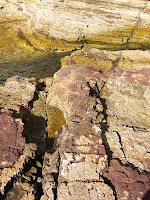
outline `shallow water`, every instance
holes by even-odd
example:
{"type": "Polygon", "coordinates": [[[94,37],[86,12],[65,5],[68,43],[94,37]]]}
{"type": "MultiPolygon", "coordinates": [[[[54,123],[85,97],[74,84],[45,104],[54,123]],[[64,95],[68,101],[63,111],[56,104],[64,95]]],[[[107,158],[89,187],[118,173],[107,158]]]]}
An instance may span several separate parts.
{"type": "Polygon", "coordinates": [[[53,76],[56,71],[58,71],[61,65],[60,61],[62,57],[71,54],[67,52],[63,53],[58,53],[47,55],[43,55],[39,57],[30,58],[19,60],[11,61],[0,61],[0,84],[4,84],[5,81],[10,77],[17,75],[25,77],[35,77],[38,79],[49,77],[53,76]]]}

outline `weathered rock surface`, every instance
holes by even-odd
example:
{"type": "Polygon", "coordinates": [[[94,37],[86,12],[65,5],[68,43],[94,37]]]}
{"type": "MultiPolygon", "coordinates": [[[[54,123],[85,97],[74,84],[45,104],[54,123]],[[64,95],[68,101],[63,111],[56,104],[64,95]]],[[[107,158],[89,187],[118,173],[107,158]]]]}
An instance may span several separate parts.
{"type": "Polygon", "coordinates": [[[30,158],[34,158],[35,156],[35,152],[37,149],[36,145],[32,143],[27,144],[25,143],[25,139],[23,136],[23,124],[21,119],[16,117],[15,116],[15,112],[6,110],[5,109],[1,109],[0,114],[0,149],[1,155],[0,162],[0,166],[2,169],[0,175],[0,190],[1,194],[4,194],[5,188],[5,187],[11,179],[13,177],[18,174],[24,169],[24,165],[30,158]]]}
{"type": "Polygon", "coordinates": [[[121,165],[117,160],[112,160],[108,171],[108,174],[104,174],[111,182],[115,187],[117,195],[117,197],[119,200],[126,199],[137,199],[148,200],[150,196],[149,190],[150,186],[150,174],[142,173],[138,173],[134,168],[134,170],[128,166],[129,167],[121,165]],[[147,192],[148,190],[148,194],[146,194],[147,192]]]}
{"type": "Polygon", "coordinates": [[[138,50],[129,50],[115,51],[111,51],[101,50],[93,48],[92,49],[82,48],[84,49],[73,52],[70,56],[65,56],[65,57],[61,59],[61,66],[70,65],[82,64],[87,63],[92,65],[100,70],[104,70],[108,69],[113,68],[113,69],[118,68],[132,69],[137,70],[135,69],[149,68],[150,64],[150,51],[148,50],[144,51],[138,50]]]}
{"type": "Polygon", "coordinates": [[[41,200],[54,199],[93,199],[97,200],[106,199],[149,200],[150,176],[150,158],[149,154],[150,132],[150,106],[149,102],[150,94],[150,78],[149,51],[117,51],[119,52],[102,51],[95,49],[89,50],[86,49],[72,54],[70,58],[65,58],[64,62],[66,66],[62,67],[54,76],[53,80],[49,79],[40,82],[33,79],[27,79],[19,77],[14,77],[7,81],[5,87],[1,87],[1,106],[16,109],[17,112],[9,111],[5,109],[1,109],[0,114],[0,146],[2,150],[0,163],[2,168],[0,172],[1,193],[3,194],[7,187],[7,183],[16,175],[16,179],[13,183],[12,189],[5,195],[9,199],[35,199],[40,197],[41,200]],[[47,143],[47,151],[44,156],[44,160],[42,165],[38,161],[37,167],[33,165],[28,170],[24,169],[24,164],[34,157],[36,149],[38,146],[37,156],[46,150],[46,131],[50,140],[47,143]],[[21,132],[26,138],[26,142],[32,142],[37,144],[26,144],[21,132]],[[58,137],[53,147],[49,145],[52,145],[54,137],[58,137]],[[9,139],[10,135],[14,135],[11,143],[9,139]],[[16,116],[18,112],[23,121],[16,116]],[[88,63],[81,65],[80,60],[88,63]],[[7,153],[6,146],[10,147],[7,153]],[[90,65],[93,61],[94,66],[90,65]],[[2,146],[1,143],[7,143],[2,146]],[[23,174],[19,175],[22,170],[23,174]],[[98,65],[102,65],[101,69],[98,65]]]}
{"type": "Polygon", "coordinates": [[[5,82],[5,87],[1,86],[0,87],[0,105],[1,107],[5,107],[19,111],[20,110],[20,106],[28,107],[28,103],[33,99],[36,89],[36,79],[34,78],[29,78],[31,79],[20,77],[16,75],[11,78],[7,79],[6,84],[5,82]]]}
{"type": "Polygon", "coordinates": [[[144,0],[132,1],[126,0],[122,2],[122,0],[105,1],[99,0],[95,1],[87,0],[84,1],[80,0],[67,0],[61,1],[57,0],[35,0],[29,1],[21,0],[23,1],[13,0],[4,0],[0,2],[0,22],[1,32],[0,37],[1,49],[0,47],[1,60],[6,55],[19,56],[20,53],[31,54],[37,51],[47,53],[58,50],[65,50],[80,49],[84,46],[103,48],[117,49],[134,48],[132,49],[143,48],[149,48],[150,44],[149,39],[150,32],[149,28],[150,24],[150,13],[149,15],[150,4],[149,0],[144,0]]]}
{"type": "Polygon", "coordinates": [[[23,124],[20,118],[15,117],[13,116],[15,113],[11,111],[6,111],[8,110],[1,109],[0,112],[0,150],[1,154],[0,161],[0,167],[2,168],[12,166],[16,162],[23,150],[25,145],[25,138],[22,136],[23,132],[23,124]]]}
{"type": "Polygon", "coordinates": [[[150,68],[146,68],[138,70],[117,69],[114,71],[108,71],[108,78],[101,94],[101,97],[106,99],[106,104],[108,109],[107,112],[108,117],[107,120],[109,127],[106,135],[108,143],[112,152],[112,158],[119,158],[124,164],[127,162],[131,163],[137,167],[141,170],[145,170],[150,171],[150,156],[149,152],[150,134],[150,127],[149,123],[150,119],[150,103],[149,99],[150,95],[150,68]]]}
{"type": "MultiPolygon", "coordinates": [[[[90,65],[87,64],[75,66],[65,67],[55,73],[53,83],[50,89],[47,101],[49,105],[56,107],[63,111],[67,124],[62,126],[62,131],[58,136],[57,141],[58,151],[57,155],[59,162],[59,166],[53,168],[51,163],[55,156],[56,152],[51,155],[50,167],[47,167],[47,171],[46,174],[50,173],[52,175],[51,180],[51,188],[49,192],[45,192],[47,196],[52,198],[53,192],[52,194],[53,189],[57,187],[57,199],[85,199],[83,198],[92,199],[100,199],[105,197],[105,199],[115,199],[112,188],[105,184],[103,178],[100,176],[107,170],[108,164],[107,157],[103,143],[102,132],[100,128],[100,124],[104,118],[103,113],[102,115],[103,107],[99,95],[100,88],[97,87],[97,82],[101,80],[101,76],[98,70],[90,65]],[[56,185],[56,180],[53,180],[53,176],[54,172],[58,177],[58,184],[56,185]]],[[[46,181],[44,188],[45,188],[47,183],[46,181]]]]}
{"type": "MultiPolygon", "coordinates": [[[[51,174],[49,181],[45,181],[43,186],[45,193],[42,198],[44,199],[48,197],[54,199],[53,195],[57,193],[57,199],[77,199],[81,198],[94,199],[149,199],[149,185],[150,181],[149,168],[150,159],[149,154],[149,141],[150,143],[149,132],[149,85],[150,69],[148,64],[141,66],[136,70],[134,60],[133,63],[133,69],[128,69],[128,67],[121,69],[117,66],[112,65],[111,69],[100,72],[95,68],[88,64],[80,65],[65,66],[54,75],[54,79],[46,102],[50,105],[58,108],[63,111],[67,124],[62,126],[62,131],[58,136],[57,140],[58,150],[54,154],[50,155],[49,167],[45,171],[46,174],[51,174]],[[55,160],[58,160],[54,168],[52,163],[55,160]],[[50,185],[49,192],[47,192],[48,185],[50,185]],[[105,194],[100,194],[102,189],[105,194]]],[[[123,55],[129,55],[127,62],[133,55],[131,50],[131,56],[127,50],[123,55]]],[[[116,51],[112,56],[118,56],[116,51]]],[[[107,56],[112,57],[109,51],[107,56]]],[[[121,57],[120,60],[127,64],[121,57]]]]}

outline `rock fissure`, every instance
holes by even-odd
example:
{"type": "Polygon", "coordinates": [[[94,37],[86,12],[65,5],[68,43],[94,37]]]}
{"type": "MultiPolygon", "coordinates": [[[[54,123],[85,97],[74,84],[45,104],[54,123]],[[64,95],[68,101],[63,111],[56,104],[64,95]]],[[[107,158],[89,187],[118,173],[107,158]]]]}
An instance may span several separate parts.
{"type": "Polygon", "coordinates": [[[125,43],[122,44],[125,45],[128,43],[129,43],[133,36],[136,29],[137,29],[141,22],[141,18],[140,15],[146,8],[149,2],[149,0],[138,14],[137,19],[137,20],[134,27],[133,28],[131,32],[129,37],[127,39],[125,43]]]}

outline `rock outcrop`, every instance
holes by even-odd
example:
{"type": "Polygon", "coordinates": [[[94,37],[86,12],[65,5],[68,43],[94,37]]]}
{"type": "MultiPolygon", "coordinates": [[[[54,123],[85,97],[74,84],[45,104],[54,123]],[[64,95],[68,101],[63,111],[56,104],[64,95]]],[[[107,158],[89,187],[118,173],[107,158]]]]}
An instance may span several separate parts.
{"type": "Polygon", "coordinates": [[[0,112],[0,150],[1,154],[0,161],[0,167],[3,168],[11,166],[16,162],[23,150],[25,145],[25,138],[22,136],[23,132],[23,124],[21,120],[21,119],[13,117],[14,113],[11,111],[7,111],[3,109],[1,109],[0,112]],[[11,137],[11,141],[10,139],[11,137]]]}
{"type": "Polygon", "coordinates": [[[65,0],[61,1],[57,0],[35,0],[29,1],[21,0],[23,1],[13,0],[4,0],[0,2],[0,26],[1,30],[0,39],[1,46],[0,51],[1,59],[4,59],[4,55],[13,55],[8,59],[21,56],[25,54],[30,55],[35,52],[47,53],[57,51],[69,51],[75,49],[80,49],[84,46],[109,49],[124,49],[128,48],[132,49],[143,48],[149,48],[150,44],[149,40],[150,30],[149,32],[150,20],[150,13],[149,15],[150,4],[149,0],[137,0],[136,2],[127,0],[126,1],[118,0],[105,1],[99,0],[95,1],[87,0],[84,1],[80,0],[65,0]]]}
{"type": "Polygon", "coordinates": [[[70,58],[66,57],[62,62],[66,64],[54,75],[53,80],[49,78],[39,81],[33,78],[29,79],[16,76],[7,80],[5,87],[1,87],[0,109],[0,146],[1,154],[0,165],[1,169],[0,174],[0,184],[1,193],[6,195],[6,199],[39,199],[43,200],[52,199],[64,200],[79,199],[96,200],[100,199],[111,200],[115,199],[122,200],[124,199],[131,200],[139,199],[144,200],[149,200],[150,192],[150,158],[149,154],[150,132],[150,128],[149,124],[150,118],[150,106],[149,102],[150,94],[150,78],[149,51],[121,51],[115,52],[92,49],[91,50],[83,49],[83,50],[72,54],[70,58]],[[12,184],[7,193],[8,185],[12,180],[12,184]],[[87,61],[86,65],[81,63],[87,61]],[[37,160],[35,160],[35,151],[37,160]],[[12,141],[8,139],[12,137],[12,141]],[[91,65],[92,61],[94,66],[91,65]]]}
{"type": "MultiPolygon", "coordinates": [[[[58,146],[58,153],[57,151],[49,157],[49,163],[46,172],[46,166],[44,169],[44,177],[49,173],[51,174],[51,180],[49,180],[50,186],[49,190],[46,190],[48,181],[45,185],[43,190],[47,192],[43,198],[49,198],[54,199],[54,195],[52,191],[55,189],[57,190],[57,199],[91,199],[101,199],[105,197],[105,199],[115,199],[112,188],[105,183],[101,175],[107,170],[108,164],[107,156],[105,150],[105,146],[103,145],[102,132],[100,128],[100,123],[104,120],[103,111],[103,107],[99,95],[100,88],[97,87],[97,82],[101,81],[101,76],[98,70],[87,64],[75,66],[64,67],[56,73],[55,72],[53,83],[48,94],[47,103],[63,111],[67,124],[62,126],[62,131],[58,136],[56,145],[58,146]],[[58,160],[56,165],[53,166],[54,161],[58,160]],[[54,173],[57,177],[57,181],[53,177],[54,173]]],[[[47,153],[45,159],[46,161],[47,153]]]]}
{"type": "Polygon", "coordinates": [[[11,178],[20,173],[24,168],[24,164],[29,161],[30,158],[34,158],[35,156],[35,152],[37,149],[36,145],[31,143],[27,144],[26,145],[25,139],[23,136],[23,124],[21,119],[16,117],[15,116],[15,112],[3,109],[1,109],[0,114],[0,150],[1,154],[0,163],[1,170],[0,177],[0,190],[1,194],[4,194],[5,189],[6,185],[10,182],[11,178]]]}
{"type": "Polygon", "coordinates": [[[150,72],[150,68],[143,68],[145,69],[135,70],[117,69],[114,71],[108,71],[108,77],[102,92],[101,97],[106,99],[106,104],[108,109],[106,114],[108,115],[107,120],[109,127],[107,133],[106,132],[107,141],[110,147],[110,151],[112,151],[112,158],[118,158],[124,163],[131,163],[140,170],[150,171],[150,156],[149,152],[150,132],[150,127],[149,123],[150,119],[150,104],[149,100],[150,94],[149,84],[150,72]]]}
{"type": "MultiPolygon", "coordinates": [[[[128,67],[121,69],[117,66],[104,71],[100,71],[88,64],[80,65],[76,65],[69,66],[65,66],[54,75],[54,79],[46,102],[50,105],[58,108],[63,111],[67,124],[62,126],[62,131],[58,136],[56,144],[58,149],[55,153],[45,155],[45,162],[50,163],[43,170],[44,175],[43,190],[45,193],[42,198],[53,198],[56,194],[58,199],[77,199],[81,198],[94,199],[148,199],[149,191],[150,174],[149,165],[150,160],[149,153],[149,144],[150,140],[149,135],[149,84],[150,70],[148,64],[141,66],[136,71],[133,63],[133,69],[128,69],[128,67]],[[48,162],[46,157],[50,157],[48,162]]],[[[129,58],[133,55],[131,50],[131,55],[129,58]]],[[[124,62],[127,67],[127,62],[124,62]]]]}
{"type": "Polygon", "coordinates": [[[101,50],[93,48],[91,49],[84,48],[81,50],[73,52],[70,56],[66,56],[61,59],[61,66],[81,64],[87,63],[92,65],[98,69],[103,71],[111,68],[115,69],[122,68],[128,69],[132,69],[137,70],[135,69],[149,68],[150,64],[150,51],[148,50],[144,51],[140,50],[127,50],[115,51],[111,51],[101,50]]]}

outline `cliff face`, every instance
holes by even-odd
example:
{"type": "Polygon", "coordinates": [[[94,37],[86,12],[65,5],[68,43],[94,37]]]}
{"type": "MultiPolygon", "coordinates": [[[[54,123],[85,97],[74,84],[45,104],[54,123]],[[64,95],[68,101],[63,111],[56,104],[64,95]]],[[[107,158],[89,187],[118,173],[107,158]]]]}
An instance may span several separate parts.
{"type": "Polygon", "coordinates": [[[0,29],[1,27],[0,39],[1,47],[0,52],[1,56],[8,55],[18,56],[22,53],[29,54],[36,52],[47,53],[55,51],[65,51],[82,48],[84,46],[110,49],[141,48],[149,48],[150,44],[150,37],[149,39],[150,32],[149,28],[150,24],[149,15],[150,2],[148,0],[128,1],[123,1],[119,0],[113,1],[103,1],[99,0],[95,1],[66,0],[62,1],[48,0],[38,0],[24,1],[26,0],[19,1],[3,0],[0,4],[0,29]]]}

